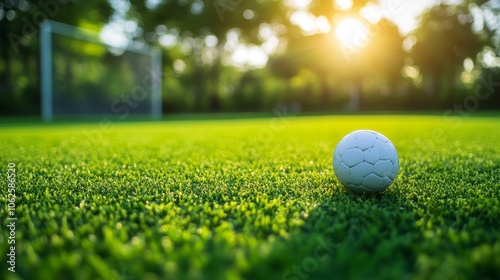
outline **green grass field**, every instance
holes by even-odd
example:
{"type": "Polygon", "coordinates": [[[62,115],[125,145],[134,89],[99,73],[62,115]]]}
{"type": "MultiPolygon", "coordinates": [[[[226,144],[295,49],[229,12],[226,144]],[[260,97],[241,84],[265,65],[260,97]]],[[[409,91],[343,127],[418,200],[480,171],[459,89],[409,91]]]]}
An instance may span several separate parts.
{"type": "Polygon", "coordinates": [[[0,125],[0,168],[2,172],[2,234],[0,238],[2,279],[289,279],[500,279],[500,115],[449,119],[438,116],[329,116],[224,120],[183,120],[116,124],[100,129],[98,124],[0,125]],[[331,160],[335,145],[346,133],[362,128],[377,130],[391,139],[400,155],[400,171],[395,183],[383,193],[374,195],[356,195],[343,188],[334,176],[331,160]],[[16,273],[7,271],[8,235],[7,166],[10,161],[16,164],[16,273]]]}

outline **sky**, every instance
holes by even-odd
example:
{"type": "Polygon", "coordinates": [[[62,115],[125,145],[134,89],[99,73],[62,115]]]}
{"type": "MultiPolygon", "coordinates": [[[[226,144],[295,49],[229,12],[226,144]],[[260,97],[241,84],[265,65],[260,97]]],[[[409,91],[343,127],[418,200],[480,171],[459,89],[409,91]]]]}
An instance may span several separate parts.
{"type": "Polygon", "coordinates": [[[410,32],[417,27],[418,23],[418,18],[421,13],[426,9],[436,4],[437,0],[420,0],[416,1],[388,0],[381,0],[382,11],[386,16],[390,20],[397,24],[402,34],[406,34],[410,32]]]}
{"type": "MultiPolygon", "coordinates": [[[[420,0],[416,1],[402,0],[381,0],[382,5],[388,13],[388,18],[396,24],[397,24],[402,34],[406,34],[410,32],[418,26],[418,19],[419,15],[427,9],[439,3],[441,1],[433,0],[420,0]]],[[[448,1],[442,1],[448,3],[460,3],[461,1],[454,0],[448,1]]]]}

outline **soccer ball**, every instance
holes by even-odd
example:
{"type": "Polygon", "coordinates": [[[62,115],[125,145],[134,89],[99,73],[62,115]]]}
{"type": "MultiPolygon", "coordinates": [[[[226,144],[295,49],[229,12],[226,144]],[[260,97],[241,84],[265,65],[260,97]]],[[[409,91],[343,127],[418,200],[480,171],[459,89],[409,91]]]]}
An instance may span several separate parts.
{"type": "Polygon", "coordinates": [[[383,135],[377,132],[369,130],[359,130],[346,135],[336,146],[333,156],[333,163],[334,171],[339,181],[347,188],[355,192],[375,192],[384,190],[391,185],[397,175],[399,166],[397,153],[395,148],[391,141],[383,135]]]}

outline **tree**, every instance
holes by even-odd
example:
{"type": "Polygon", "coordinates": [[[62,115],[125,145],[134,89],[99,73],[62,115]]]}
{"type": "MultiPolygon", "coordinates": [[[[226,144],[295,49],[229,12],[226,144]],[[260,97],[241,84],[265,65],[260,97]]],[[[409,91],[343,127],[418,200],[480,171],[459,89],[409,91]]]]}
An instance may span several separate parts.
{"type": "Polygon", "coordinates": [[[411,53],[412,60],[420,69],[425,85],[431,94],[438,97],[443,100],[449,99],[451,93],[453,89],[452,86],[463,69],[463,65],[464,59],[468,58],[475,59],[478,54],[486,43],[485,39],[472,31],[472,19],[466,6],[438,5],[427,11],[422,17],[420,25],[414,33],[416,41],[411,53]]]}
{"type": "Polygon", "coordinates": [[[371,1],[369,0],[356,0],[352,1],[352,4],[350,8],[346,10],[337,8],[336,1],[332,1],[312,0],[308,10],[314,15],[317,16],[324,16],[329,18],[333,16],[338,14],[343,15],[358,15],[360,10],[364,7],[371,1]]]}
{"type": "Polygon", "coordinates": [[[82,0],[74,1],[64,0],[42,1],[33,2],[24,0],[6,0],[0,10],[6,16],[0,17],[0,58],[4,63],[5,67],[0,70],[0,96],[2,107],[0,111],[6,114],[9,110],[16,114],[24,106],[34,106],[33,102],[38,102],[37,93],[39,86],[38,80],[39,76],[39,55],[38,38],[39,26],[44,19],[49,19],[75,25],[84,25],[98,30],[103,23],[107,22],[113,11],[108,1],[92,0],[82,0]],[[26,76],[29,83],[25,88],[20,88],[17,83],[13,83],[14,77],[14,64],[19,69],[15,72],[26,76]],[[14,92],[22,97],[14,98],[14,92]],[[27,96],[32,99],[26,100],[27,96]],[[17,101],[18,105],[12,104],[17,101]]]}
{"type": "MultiPolygon", "coordinates": [[[[364,82],[369,79],[377,79],[379,83],[384,83],[392,87],[401,79],[400,71],[404,64],[405,54],[401,46],[403,39],[397,27],[384,18],[374,25],[359,15],[359,11],[369,1],[354,1],[352,6],[348,11],[336,9],[334,1],[312,1],[308,11],[314,15],[333,19],[330,24],[334,30],[337,24],[347,18],[355,19],[368,27],[366,32],[362,32],[360,40],[366,40],[366,44],[357,46],[346,45],[335,38],[335,34],[329,33],[323,33],[311,35],[304,35],[300,30],[287,33],[289,43],[286,53],[273,58],[271,65],[277,74],[289,78],[295,75],[304,67],[310,69],[319,77],[321,85],[321,95],[322,103],[327,105],[331,102],[333,93],[332,82],[348,87],[351,99],[349,107],[354,110],[358,110],[361,105],[360,100],[364,82]]],[[[360,30],[352,30],[352,32],[360,32],[360,30]]]]}
{"type": "Polygon", "coordinates": [[[210,35],[215,36],[217,41],[213,58],[211,65],[200,65],[199,61],[205,50],[200,45],[196,45],[192,54],[193,63],[197,68],[194,74],[196,78],[194,82],[198,84],[195,88],[195,95],[199,99],[203,95],[209,95],[212,109],[217,109],[219,102],[218,92],[221,90],[219,84],[222,59],[226,52],[224,48],[228,31],[237,29],[240,35],[240,40],[248,44],[261,44],[262,40],[259,35],[259,28],[263,23],[282,22],[285,15],[281,0],[258,1],[224,0],[164,1],[155,6],[148,5],[148,1],[140,0],[132,0],[131,16],[141,22],[141,26],[144,30],[143,34],[154,31],[157,26],[164,25],[171,29],[175,28],[181,31],[180,37],[186,36],[192,38],[203,39],[210,35]],[[201,81],[209,78],[214,85],[208,89],[201,81]],[[209,76],[204,75],[203,67],[210,67],[209,76]]]}

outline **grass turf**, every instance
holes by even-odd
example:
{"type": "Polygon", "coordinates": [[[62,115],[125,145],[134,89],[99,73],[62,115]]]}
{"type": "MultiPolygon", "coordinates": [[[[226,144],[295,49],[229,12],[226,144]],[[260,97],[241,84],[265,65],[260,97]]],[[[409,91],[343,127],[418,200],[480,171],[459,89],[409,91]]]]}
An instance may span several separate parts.
{"type": "Polygon", "coordinates": [[[0,128],[0,169],[5,177],[8,163],[15,162],[17,171],[16,230],[16,273],[9,272],[6,266],[8,247],[6,178],[2,179],[1,219],[4,224],[0,238],[2,279],[355,279],[497,279],[500,275],[500,129],[498,116],[446,120],[438,116],[317,116],[310,117],[113,124],[107,128],[89,124],[13,127],[0,128]],[[375,195],[356,195],[340,186],[333,173],[331,158],[336,143],[348,132],[362,128],[377,130],[391,139],[400,155],[400,171],[396,182],[383,193],[375,195]]]}

